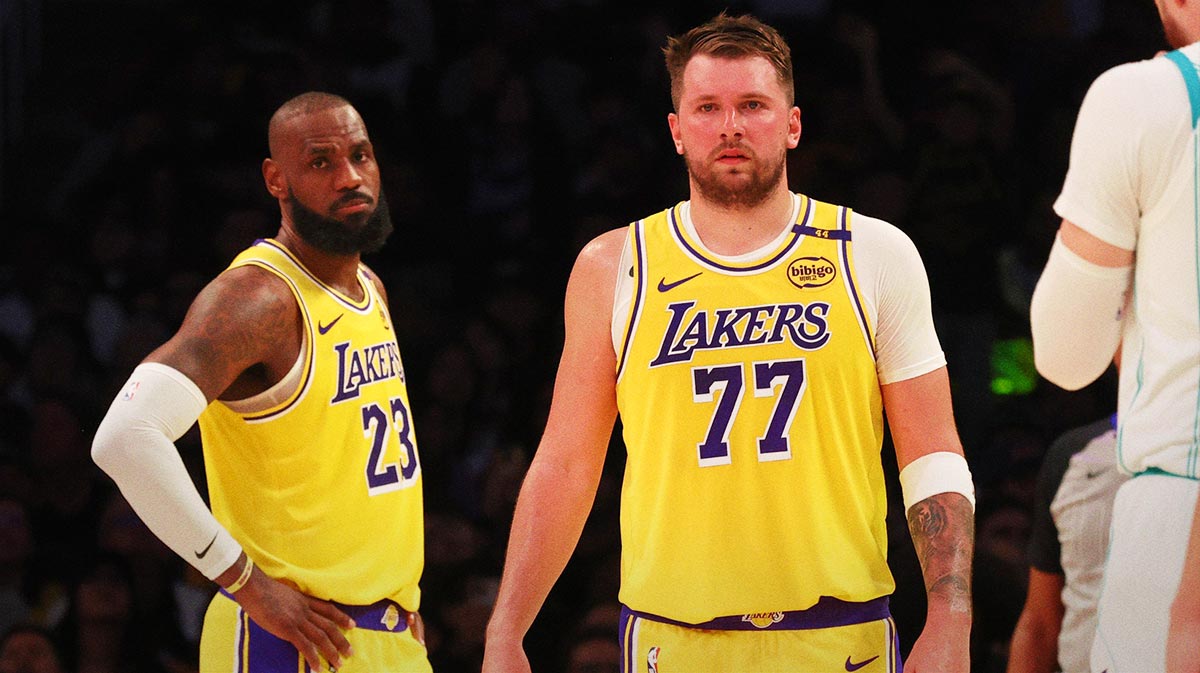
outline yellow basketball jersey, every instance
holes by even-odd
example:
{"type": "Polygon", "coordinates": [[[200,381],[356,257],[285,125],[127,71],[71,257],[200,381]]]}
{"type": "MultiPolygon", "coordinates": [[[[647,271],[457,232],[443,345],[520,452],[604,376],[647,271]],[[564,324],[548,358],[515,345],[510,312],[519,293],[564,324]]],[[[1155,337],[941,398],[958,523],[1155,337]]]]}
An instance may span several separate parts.
{"type": "Polygon", "coordinates": [[[632,224],[634,298],[618,353],[617,399],[628,453],[622,499],[622,602],[629,608],[692,624],[723,616],[808,609],[823,595],[855,603],[890,594],[895,586],[886,562],[886,496],[880,457],[883,429],[882,404],[874,357],[873,332],[855,285],[849,210],[799,196],[799,216],[783,242],[757,259],[733,263],[712,257],[681,223],[681,205],[632,224]]]}
{"type": "Polygon", "coordinates": [[[272,577],[289,579],[310,595],[358,606],[389,597],[411,611],[419,608],[419,582],[424,560],[422,481],[404,371],[389,313],[364,267],[357,271],[363,298],[358,302],[319,281],[279,242],[264,239],[239,255],[229,268],[254,265],[279,277],[290,287],[300,307],[305,332],[299,384],[291,395],[264,410],[238,412],[236,403],[213,402],[199,418],[212,511],[255,562],[272,577]]]}

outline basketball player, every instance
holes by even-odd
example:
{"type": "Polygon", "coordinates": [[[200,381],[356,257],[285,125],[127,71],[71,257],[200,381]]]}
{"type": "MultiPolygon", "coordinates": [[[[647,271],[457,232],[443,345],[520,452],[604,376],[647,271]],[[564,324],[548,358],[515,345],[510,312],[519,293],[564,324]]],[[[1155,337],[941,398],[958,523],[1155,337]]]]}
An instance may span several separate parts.
{"type": "Polygon", "coordinates": [[[885,409],[895,442],[909,518],[929,595],[926,625],[905,668],[918,671],[967,671],[974,490],[954,425],[944,358],[933,329],[926,275],[916,250],[905,234],[883,222],[787,190],[785,156],[801,136],[788,47],[776,30],[751,17],[721,16],[670,41],[665,49],[675,111],[667,116],[671,136],[689,171],[691,199],[595,239],[579,254],[565,298],[566,339],[545,434],[519,495],[497,606],[489,624],[484,669],[489,673],[529,671],[521,641],[570,556],[593,501],[614,419],[620,413],[628,453],[622,495],[622,671],[898,671],[896,636],[887,601],[895,586],[886,561],[885,490],[880,454],[885,409]]]}
{"type": "Polygon", "coordinates": [[[1036,364],[1043,377],[1069,390],[1085,386],[1101,375],[1121,342],[1116,454],[1120,469],[1135,476],[1119,489],[1113,513],[1112,539],[1099,606],[1098,629],[1091,653],[1091,668],[1096,671],[1164,671],[1169,608],[1178,586],[1200,475],[1200,446],[1196,430],[1200,413],[1200,304],[1197,247],[1198,198],[1196,121],[1200,112],[1200,79],[1195,65],[1200,56],[1200,3],[1195,0],[1159,0],[1156,4],[1173,53],[1109,69],[1092,83],[1078,114],[1064,186],[1053,208],[1064,219],[1033,297],[1031,315],[1036,364]]]}
{"type": "Polygon", "coordinates": [[[1089,673],[1090,652],[1096,626],[1096,606],[1101,587],[1105,557],[1107,550],[1114,493],[1129,477],[1117,470],[1116,459],[1116,414],[1068,432],[1057,439],[1046,454],[1038,477],[1033,526],[1029,547],[1029,581],[1025,604],[1012,636],[1007,673],[1089,673]]]}
{"type": "Polygon", "coordinates": [[[285,102],[269,120],[269,157],[262,168],[268,192],[279,201],[283,220],[277,236],[249,247],[196,297],[179,331],[137,366],[97,431],[92,454],[154,533],[183,558],[221,586],[206,614],[201,644],[200,670],[251,672],[430,670],[417,617],[423,561],[422,484],[404,373],[382,283],[360,260],[360,254],[379,249],[392,229],[372,145],[360,115],[344,98],[312,91],[285,102]],[[212,511],[206,509],[173,444],[199,418],[212,511]]]}

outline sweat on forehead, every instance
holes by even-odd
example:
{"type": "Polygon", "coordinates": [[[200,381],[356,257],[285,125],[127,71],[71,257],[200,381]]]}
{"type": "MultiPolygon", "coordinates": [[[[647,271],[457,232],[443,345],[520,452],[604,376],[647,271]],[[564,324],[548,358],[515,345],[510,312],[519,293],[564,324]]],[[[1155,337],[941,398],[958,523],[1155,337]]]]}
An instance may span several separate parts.
{"type": "Polygon", "coordinates": [[[282,139],[286,123],[294,118],[333,108],[346,107],[352,107],[348,100],[340,96],[324,92],[313,91],[301,94],[283,103],[273,114],[268,124],[268,142],[271,155],[275,156],[279,148],[278,144],[282,139]]]}

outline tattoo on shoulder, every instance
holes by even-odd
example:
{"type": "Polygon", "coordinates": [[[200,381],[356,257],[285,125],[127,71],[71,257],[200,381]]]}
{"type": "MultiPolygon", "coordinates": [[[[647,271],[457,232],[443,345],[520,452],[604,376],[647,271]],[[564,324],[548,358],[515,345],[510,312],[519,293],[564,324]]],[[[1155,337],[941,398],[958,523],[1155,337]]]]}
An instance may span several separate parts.
{"type": "Polygon", "coordinates": [[[271,347],[296,330],[295,301],[286,286],[274,287],[266,281],[243,278],[237,280],[229,279],[211,284],[198,296],[189,313],[191,340],[197,348],[203,348],[213,356],[221,357],[271,347]]]}

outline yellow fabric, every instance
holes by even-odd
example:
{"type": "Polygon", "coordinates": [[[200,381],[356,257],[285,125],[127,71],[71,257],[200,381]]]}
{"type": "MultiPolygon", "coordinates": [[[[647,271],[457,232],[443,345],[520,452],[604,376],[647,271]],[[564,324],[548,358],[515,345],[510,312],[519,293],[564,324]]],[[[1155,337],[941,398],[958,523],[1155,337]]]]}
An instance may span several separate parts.
{"type": "Polygon", "coordinates": [[[414,611],[419,608],[419,581],[423,567],[422,481],[402,363],[388,311],[364,269],[360,267],[361,302],[352,300],[314,278],[277,241],[261,241],[237,257],[230,268],[252,264],[287,281],[300,305],[306,335],[304,371],[297,392],[267,410],[239,414],[220,401],[212,403],[199,418],[213,513],[263,571],[275,578],[292,580],[305,593],[346,604],[365,605],[387,597],[414,611]]]}
{"type": "Polygon", "coordinates": [[[891,618],[844,626],[805,630],[742,631],[699,630],[633,617],[623,624],[625,672],[675,673],[752,671],[756,673],[795,673],[801,671],[860,671],[864,673],[893,673],[899,668],[894,644],[895,628],[891,618]]]}
{"type": "Polygon", "coordinates": [[[883,430],[882,405],[873,352],[873,334],[854,287],[852,244],[838,240],[836,230],[848,226],[849,212],[800,196],[799,224],[814,228],[791,236],[757,259],[732,263],[707,256],[679,223],[680,205],[633,224],[635,293],[625,336],[619,350],[617,397],[628,455],[622,497],[622,602],[633,609],[692,624],[721,616],[807,609],[824,595],[855,603],[890,594],[895,586],[886,562],[886,496],[880,457],[883,430]]]}
{"type": "MultiPolygon", "coordinates": [[[[253,637],[247,637],[249,624],[247,616],[234,601],[219,593],[213,598],[205,615],[200,652],[199,673],[307,673],[308,669],[303,659],[293,647],[283,645],[273,636],[259,632],[253,637]],[[291,648],[292,656],[278,657],[262,656],[262,648],[281,649],[291,648]]],[[[345,632],[354,654],[344,660],[337,673],[429,673],[431,669],[425,647],[414,638],[411,629],[393,633],[357,628],[345,632]]],[[[329,670],[326,664],[321,670],[329,670]]]]}

